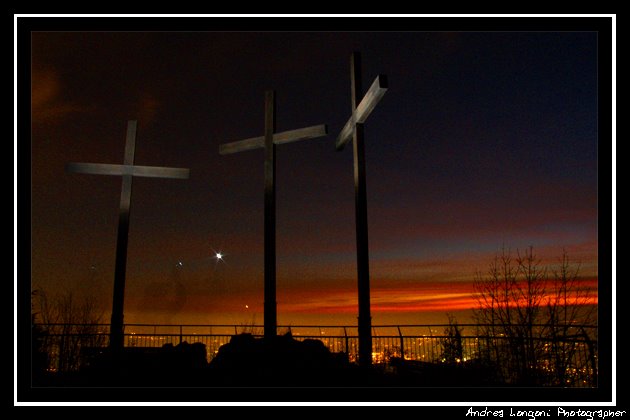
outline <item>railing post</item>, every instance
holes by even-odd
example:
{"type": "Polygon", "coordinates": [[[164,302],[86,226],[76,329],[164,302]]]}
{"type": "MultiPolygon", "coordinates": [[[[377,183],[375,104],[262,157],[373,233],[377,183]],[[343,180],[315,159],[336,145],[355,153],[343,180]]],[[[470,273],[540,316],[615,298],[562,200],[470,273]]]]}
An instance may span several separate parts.
{"type": "Polygon", "coordinates": [[[179,325],[179,344],[183,343],[182,342],[183,325],[182,327],[182,325],[179,325]]]}
{"type": "Polygon", "coordinates": [[[598,367],[596,357],[596,351],[597,342],[592,340],[587,333],[585,328],[582,325],[581,331],[583,338],[589,353],[588,357],[591,367],[593,374],[588,376],[590,376],[591,386],[598,386],[598,367]]]}
{"type": "Polygon", "coordinates": [[[65,367],[65,362],[66,352],[65,347],[67,334],[67,328],[65,324],[62,329],[62,333],[59,337],[58,360],[58,371],[62,372],[66,370],[65,367]]]}
{"type": "MultiPolygon", "coordinates": [[[[372,363],[374,362],[373,358],[375,353],[379,354],[379,357],[383,356],[384,348],[383,339],[379,338],[378,340],[373,340],[377,336],[375,328],[372,324],[370,328],[371,333],[370,338],[371,352],[370,362],[372,363]]],[[[361,349],[359,346],[359,361],[361,357],[361,349]]],[[[362,337],[359,330],[359,342],[361,341],[360,337],[362,337]]]]}
{"type": "Polygon", "coordinates": [[[401,357],[404,361],[405,358],[404,347],[404,338],[401,331],[400,326],[397,326],[398,334],[399,332],[400,341],[400,345],[401,357]]]}
{"type": "Polygon", "coordinates": [[[347,333],[346,327],[345,326],[343,327],[345,339],[345,351],[347,356],[349,357],[349,339],[347,333]]]}

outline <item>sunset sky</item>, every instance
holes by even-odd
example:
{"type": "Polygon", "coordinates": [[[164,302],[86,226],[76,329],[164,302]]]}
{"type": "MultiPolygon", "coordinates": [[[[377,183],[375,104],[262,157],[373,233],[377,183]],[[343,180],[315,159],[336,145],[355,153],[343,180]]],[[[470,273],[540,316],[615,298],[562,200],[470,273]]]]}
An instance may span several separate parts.
{"type": "Polygon", "coordinates": [[[373,324],[446,322],[446,311],[466,321],[473,306],[472,281],[477,271],[485,272],[494,255],[504,247],[514,251],[532,246],[545,264],[557,265],[564,249],[579,266],[584,287],[597,289],[597,156],[597,33],[584,32],[37,32],[32,34],[32,249],[32,286],[51,292],[66,291],[98,297],[109,323],[121,177],[69,174],[63,170],[67,162],[122,163],[127,120],[137,119],[136,165],[190,167],[190,180],[134,178],[127,271],[125,322],[168,323],[263,323],[263,150],[219,156],[219,144],[264,134],[264,90],[275,89],[277,104],[276,126],[279,131],[326,123],[329,136],[277,147],[277,295],[279,324],[355,324],[357,312],[352,149],[335,152],[335,138],[350,115],[349,55],[356,50],[362,53],[364,90],[379,73],[388,75],[389,90],[365,124],[369,235],[373,324]],[[222,262],[212,257],[219,251],[226,255],[222,262]]]}

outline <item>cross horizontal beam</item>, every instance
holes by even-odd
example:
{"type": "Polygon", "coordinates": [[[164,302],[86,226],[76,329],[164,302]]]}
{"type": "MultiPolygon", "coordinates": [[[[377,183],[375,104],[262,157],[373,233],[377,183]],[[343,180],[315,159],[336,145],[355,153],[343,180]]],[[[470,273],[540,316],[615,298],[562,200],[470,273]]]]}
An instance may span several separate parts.
{"type": "MultiPolygon", "coordinates": [[[[313,138],[317,138],[327,135],[327,127],[324,123],[320,125],[312,126],[273,134],[273,144],[278,145],[313,138]]],[[[264,136],[261,136],[233,142],[220,145],[219,154],[224,155],[261,148],[264,148],[264,136]]]]}
{"type": "Polygon", "coordinates": [[[109,164],[91,163],[67,163],[66,168],[67,172],[101,175],[127,175],[143,177],[182,179],[188,179],[190,170],[186,168],[176,168],[148,166],[109,164]]]}
{"type": "Polygon", "coordinates": [[[388,88],[387,77],[384,75],[378,75],[354,112],[341,131],[336,141],[336,149],[341,150],[350,139],[352,139],[354,128],[356,123],[364,123],[375,107],[385,94],[388,88]]]}

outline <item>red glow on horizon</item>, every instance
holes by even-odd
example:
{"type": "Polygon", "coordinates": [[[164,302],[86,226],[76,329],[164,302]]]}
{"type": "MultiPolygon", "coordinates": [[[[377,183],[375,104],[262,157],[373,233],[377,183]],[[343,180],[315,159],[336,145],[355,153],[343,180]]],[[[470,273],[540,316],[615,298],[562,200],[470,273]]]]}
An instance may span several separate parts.
{"type": "MultiPolygon", "coordinates": [[[[471,282],[457,282],[450,284],[437,283],[425,284],[421,287],[374,288],[372,291],[371,306],[373,312],[443,312],[469,310],[475,309],[479,306],[471,282]]],[[[357,300],[356,291],[352,290],[330,292],[321,292],[314,294],[300,294],[300,298],[292,301],[296,303],[279,303],[279,310],[292,313],[319,313],[323,314],[346,313],[352,313],[357,311],[357,300]]],[[[589,292],[579,302],[584,305],[597,305],[598,301],[597,290],[597,279],[592,278],[588,279],[579,279],[579,287],[589,292]]],[[[552,288],[548,286],[549,294],[541,301],[542,306],[553,302],[555,298],[552,288]]],[[[571,302],[575,301],[576,293],[570,293],[567,298],[571,302]]]]}
{"type": "MultiPolygon", "coordinates": [[[[394,281],[392,287],[372,286],[371,297],[371,308],[373,313],[381,316],[416,313],[421,314],[435,314],[460,311],[469,311],[478,308],[479,304],[474,294],[473,281],[438,282],[416,282],[405,285],[394,281]]],[[[324,290],[313,290],[295,289],[285,290],[278,300],[278,313],[288,316],[310,315],[332,317],[338,316],[347,317],[357,313],[357,293],[355,288],[328,288],[324,290]]],[[[210,295],[188,295],[185,307],[175,315],[180,319],[187,319],[191,316],[199,316],[211,319],[223,318],[228,315],[234,319],[259,316],[262,322],[262,296],[250,289],[248,292],[218,297],[210,295]],[[249,305],[247,310],[243,309],[245,304],[249,305]]],[[[586,294],[580,303],[587,305],[598,305],[597,278],[579,278],[574,286],[586,294]]],[[[552,283],[550,279],[545,286],[549,293],[541,302],[542,307],[554,302],[552,283]]],[[[569,294],[568,301],[574,301],[576,294],[569,294]]],[[[135,299],[130,297],[130,307],[135,299]]]]}

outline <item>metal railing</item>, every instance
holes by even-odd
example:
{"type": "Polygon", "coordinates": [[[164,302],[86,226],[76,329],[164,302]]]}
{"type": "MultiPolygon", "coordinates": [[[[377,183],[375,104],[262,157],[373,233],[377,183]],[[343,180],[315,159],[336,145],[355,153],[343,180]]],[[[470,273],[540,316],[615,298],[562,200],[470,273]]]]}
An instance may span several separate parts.
{"type": "MultiPolygon", "coordinates": [[[[385,325],[373,326],[373,363],[387,365],[395,358],[426,364],[447,364],[464,368],[471,365],[484,366],[496,374],[498,379],[506,383],[520,383],[524,378],[535,379],[535,383],[560,386],[597,386],[597,326],[577,325],[565,327],[562,337],[548,338],[539,333],[549,326],[533,326],[538,332],[527,338],[510,336],[501,333],[490,335],[480,333],[488,330],[488,325],[478,324],[459,324],[455,335],[450,325],[385,325]]],[[[125,324],[124,345],[128,347],[161,347],[167,344],[175,346],[181,343],[204,343],[208,362],[214,358],[222,345],[229,343],[235,334],[249,333],[256,337],[263,337],[263,325],[190,325],[125,324]]],[[[46,362],[48,371],[64,371],[77,370],[82,366],[81,349],[108,346],[109,324],[39,324],[41,345],[48,357],[46,362]]],[[[352,363],[357,360],[358,349],[358,332],[356,326],[338,326],[287,325],[278,327],[278,335],[290,333],[295,340],[318,339],[332,352],[344,352],[352,363]]]]}

